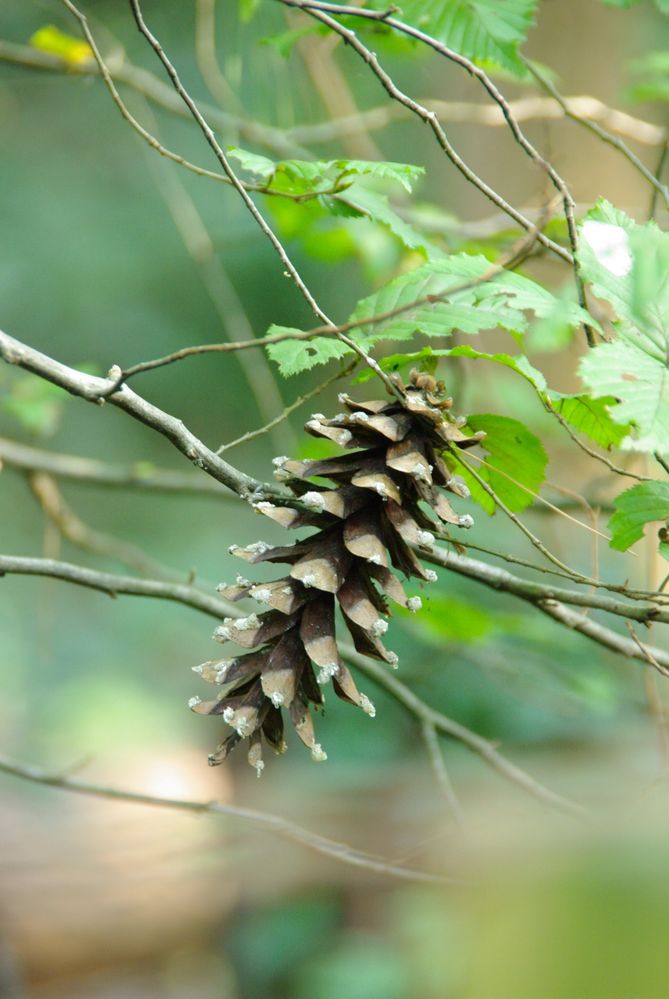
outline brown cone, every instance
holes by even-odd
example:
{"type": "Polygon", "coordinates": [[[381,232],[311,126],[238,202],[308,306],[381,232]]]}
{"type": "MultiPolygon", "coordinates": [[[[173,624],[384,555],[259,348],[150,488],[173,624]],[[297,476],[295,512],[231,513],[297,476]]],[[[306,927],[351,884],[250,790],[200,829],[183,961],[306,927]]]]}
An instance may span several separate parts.
{"type": "Polygon", "coordinates": [[[451,448],[468,448],[478,443],[482,435],[467,436],[449,413],[451,400],[444,400],[431,376],[413,371],[409,387],[397,382],[402,399],[358,403],[343,393],[339,398],[346,411],[329,420],[317,413],[305,425],[309,434],[332,440],[352,453],[324,460],[306,461],[276,459],[277,475],[300,501],[300,509],[263,502],[255,508],[286,527],[317,527],[316,532],[292,545],[273,547],[260,541],[245,548],[234,546],[229,551],[251,564],[264,561],[288,564],[288,574],[273,582],[255,584],[239,576],[235,585],[218,587],[229,601],[250,597],[269,608],[266,612],[224,621],[213,637],[255,651],[229,660],[212,661],[195,668],[203,679],[222,688],[212,702],[193,698],[189,704],[196,713],[220,715],[232,730],[208,760],[213,765],[223,762],[240,741],[249,739],[248,760],[261,775],[263,740],[276,752],[284,752],[283,709],[315,761],[327,759],[315,735],[310,708],[323,704],[322,686],[331,681],[336,695],[374,716],[374,708],[338,656],[335,631],[336,602],[357,651],[395,666],[398,658],[380,640],[387,630],[388,599],[414,611],[421,607],[419,598],[408,598],[391,568],[424,581],[433,581],[437,576],[423,567],[413,549],[430,546],[441,523],[471,527],[472,517],[457,515],[441,489],[466,498],[468,489],[451,472],[439,453],[451,448]],[[307,481],[316,476],[331,481],[330,488],[307,481]],[[436,520],[424,511],[427,504],[436,520]]]}

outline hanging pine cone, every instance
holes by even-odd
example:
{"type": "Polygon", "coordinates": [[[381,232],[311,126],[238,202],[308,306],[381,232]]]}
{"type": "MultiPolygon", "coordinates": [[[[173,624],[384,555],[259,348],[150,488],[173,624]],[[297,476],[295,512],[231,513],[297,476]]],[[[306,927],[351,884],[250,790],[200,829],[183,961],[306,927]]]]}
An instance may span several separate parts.
{"type": "Polygon", "coordinates": [[[437,524],[424,510],[427,505],[442,523],[470,528],[473,518],[457,514],[439,487],[466,498],[469,490],[452,472],[439,454],[452,447],[465,448],[478,444],[482,434],[466,437],[449,413],[451,403],[431,376],[413,371],[409,387],[396,380],[401,399],[357,403],[344,393],[338,398],[348,412],[329,420],[316,413],[305,426],[309,434],[330,440],[353,453],[323,460],[292,461],[284,457],[275,459],[276,475],[300,501],[298,509],[261,501],[255,508],[287,528],[316,527],[318,531],[292,545],[275,547],[260,541],[245,547],[231,546],[231,553],[250,563],[273,562],[290,564],[289,575],[272,582],[254,584],[239,576],[235,585],[218,587],[228,601],[250,597],[271,609],[257,615],[226,619],[213,636],[255,651],[232,659],[208,662],[194,668],[202,678],[222,688],[214,701],[190,700],[191,709],[202,714],[220,715],[233,730],[209,758],[210,765],[220,764],[240,741],[249,738],[248,760],[261,775],[263,738],[278,753],[285,751],[283,709],[315,761],[327,759],[314,733],[310,704],[317,709],[323,704],[322,686],[331,681],[336,694],[373,716],[376,709],[360,691],[338,653],[335,634],[335,597],[357,651],[395,666],[398,658],[380,640],[387,630],[388,598],[414,612],[421,607],[420,597],[408,597],[390,565],[407,576],[430,582],[437,574],[422,565],[412,548],[432,545],[437,524]],[[332,481],[332,488],[306,482],[314,476],[332,481]]]}

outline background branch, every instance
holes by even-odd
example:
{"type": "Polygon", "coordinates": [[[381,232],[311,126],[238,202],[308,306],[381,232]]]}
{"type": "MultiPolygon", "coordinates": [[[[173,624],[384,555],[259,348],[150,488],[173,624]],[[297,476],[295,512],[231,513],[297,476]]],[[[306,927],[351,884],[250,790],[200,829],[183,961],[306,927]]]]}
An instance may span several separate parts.
{"type": "Polygon", "coordinates": [[[279,816],[248,808],[211,801],[207,802],[162,797],[93,783],[78,778],[50,773],[36,767],[23,764],[0,754],[0,772],[41,785],[57,788],[82,795],[202,814],[209,814],[243,820],[338,861],[381,874],[405,880],[432,883],[453,883],[455,879],[400,866],[375,855],[356,850],[348,845],[324,837],[303,828],[279,816]]]}

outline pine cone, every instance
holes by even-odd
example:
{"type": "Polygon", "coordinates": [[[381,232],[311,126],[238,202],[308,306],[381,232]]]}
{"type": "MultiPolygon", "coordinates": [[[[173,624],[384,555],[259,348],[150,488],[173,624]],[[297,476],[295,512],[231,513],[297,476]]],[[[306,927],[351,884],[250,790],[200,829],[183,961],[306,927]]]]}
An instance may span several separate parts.
{"type": "Polygon", "coordinates": [[[436,523],[420,504],[428,505],[441,522],[460,527],[471,527],[471,515],[458,516],[439,487],[466,498],[469,492],[463,482],[453,475],[438,452],[477,445],[482,435],[466,436],[459,428],[464,421],[450,417],[451,399],[444,400],[431,376],[413,371],[409,387],[396,380],[401,399],[357,403],[344,393],[338,398],[348,412],[329,420],[316,413],[304,427],[310,434],[331,440],[353,453],[323,460],[294,461],[275,458],[276,474],[299,500],[299,510],[261,501],[255,508],[287,528],[316,527],[318,531],[292,545],[275,547],[260,541],[245,547],[232,546],[231,553],[250,563],[273,562],[290,564],[289,575],[272,582],[254,584],[239,576],[235,585],[218,588],[232,602],[250,596],[270,610],[225,622],[213,635],[220,642],[231,641],[254,652],[231,659],[208,662],[194,668],[204,679],[222,688],[216,699],[207,702],[194,697],[189,704],[196,713],[220,715],[233,730],[209,758],[210,765],[220,764],[241,740],[249,739],[248,761],[261,775],[263,738],[278,753],[285,751],[283,708],[315,761],[327,759],[315,736],[310,704],[317,709],[323,704],[322,686],[331,681],[336,694],[373,716],[376,709],[360,691],[338,653],[335,634],[335,597],[357,651],[395,666],[398,658],[380,640],[387,630],[388,598],[414,612],[421,607],[420,597],[408,597],[390,565],[407,576],[430,582],[437,574],[424,568],[411,547],[431,546],[436,523]],[[333,488],[306,482],[313,477],[331,480],[333,488]]]}

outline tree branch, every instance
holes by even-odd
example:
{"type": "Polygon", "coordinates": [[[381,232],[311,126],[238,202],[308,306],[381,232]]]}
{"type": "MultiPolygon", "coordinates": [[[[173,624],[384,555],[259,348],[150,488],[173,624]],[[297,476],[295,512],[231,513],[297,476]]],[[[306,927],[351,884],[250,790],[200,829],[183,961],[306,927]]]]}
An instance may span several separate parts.
{"type": "Polygon", "coordinates": [[[257,497],[262,493],[277,495],[278,490],[268,487],[230,465],[203,444],[181,421],[148,402],[125,385],[117,389],[118,372],[112,368],[109,378],[105,379],[78,371],[65,365],[0,331],[0,358],[61,387],[71,394],[98,404],[108,402],[165,437],[194,464],[215,479],[244,498],[257,497]]]}
{"type": "MultiPolygon", "coordinates": [[[[515,140],[523,151],[547,176],[562,198],[572,252],[570,259],[573,269],[578,297],[581,307],[587,310],[587,303],[577,255],[578,239],[574,213],[574,201],[567,184],[555,168],[528,140],[514,117],[509,103],[485,71],[470,60],[451,49],[428,34],[391,16],[391,11],[383,18],[384,24],[424,44],[465,70],[469,75],[478,80],[501,111],[515,140]]],[[[354,32],[344,28],[328,14],[335,14],[374,19],[374,12],[356,7],[351,7],[315,0],[280,0],[284,5],[304,10],[342,36],[364,59],[392,97],[405,103],[408,99],[398,89],[388,75],[382,71],[376,56],[359,41],[354,32]]],[[[436,115],[431,114],[412,101],[415,111],[433,126],[437,124],[436,115]]],[[[462,162],[459,168],[464,173],[463,166],[470,172],[468,179],[483,191],[482,181],[462,162]]],[[[583,324],[588,346],[595,346],[594,332],[589,325],[583,324]]],[[[451,159],[453,151],[448,152],[446,136],[440,128],[444,141],[440,138],[440,143],[451,159]]]]}
{"type": "Polygon", "coordinates": [[[62,453],[50,452],[0,437],[0,463],[24,471],[37,471],[82,483],[115,488],[126,488],[173,494],[185,494],[214,496],[221,500],[229,500],[231,496],[220,483],[211,478],[194,474],[182,473],[156,467],[149,461],[139,461],[130,465],[120,465],[62,453]]]}
{"type": "Polygon", "coordinates": [[[450,878],[396,865],[380,857],[357,850],[345,844],[321,836],[303,828],[279,816],[248,808],[211,801],[207,802],[161,797],[133,791],[100,785],[64,775],[53,774],[41,769],[14,761],[0,754],[0,772],[38,784],[57,788],[78,794],[118,801],[147,805],[200,814],[209,814],[243,820],[341,862],[381,874],[405,880],[440,884],[457,883],[457,879],[450,878]]]}
{"type": "MultiPolygon", "coordinates": [[[[225,131],[238,133],[244,140],[276,154],[283,159],[297,156],[308,158],[309,152],[292,140],[289,133],[268,124],[257,122],[247,117],[237,117],[206,103],[201,103],[200,107],[207,118],[215,127],[225,131]]],[[[190,113],[173,89],[149,71],[130,63],[123,57],[120,64],[110,66],[110,72],[114,81],[130,88],[164,109],[180,117],[191,119],[190,113]]],[[[31,47],[0,40],[0,61],[41,71],[56,72],[72,77],[100,76],[100,69],[93,59],[74,65],[59,56],[31,47]]]]}
{"type": "Polygon", "coordinates": [[[428,705],[395,677],[377,663],[367,659],[348,646],[342,645],[343,654],[355,667],[385,689],[422,723],[426,723],[438,731],[460,742],[480,756],[497,772],[546,804],[572,815],[582,816],[586,813],[582,807],[545,787],[498,752],[491,742],[428,705]]]}
{"type": "Polygon", "coordinates": [[[143,596],[177,602],[221,620],[227,616],[238,615],[238,609],[220,598],[212,596],[191,585],[129,576],[99,571],[70,563],[49,559],[0,555],[0,577],[11,574],[50,577],[104,593],[112,597],[123,595],[143,596]]]}
{"type": "MultiPolygon", "coordinates": [[[[494,204],[526,230],[531,230],[532,223],[478,176],[457,153],[440,124],[437,114],[403,93],[396,85],[390,76],[381,66],[375,54],[358,39],[355,32],[345,27],[318,7],[298,0],[278,0],[288,6],[295,7],[303,10],[316,20],[322,23],[341,36],[352,49],[357,52],[372,71],[391,98],[404,106],[426,123],[432,130],[438,143],[446,155],[462,175],[494,204]]],[[[538,241],[564,260],[573,266],[574,262],[572,254],[566,249],[539,232],[538,241]]],[[[356,13],[364,16],[365,12],[355,8],[356,13]]]]}
{"type": "MultiPolygon", "coordinates": [[[[499,773],[548,804],[574,814],[583,812],[579,806],[544,787],[498,752],[492,743],[450,718],[427,705],[407,687],[381,667],[360,654],[351,646],[341,642],[340,649],[345,659],[384,688],[410,711],[420,723],[428,723],[438,731],[460,742],[479,755],[499,773]]],[[[138,579],[100,572],[53,560],[0,556],[0,576],[11,573],[47,576],[91,588],[112,595],[123,594],[154,597],[182,603],[217,619],[244,616],[239,607],[208,595],[195,587],[138,579]]],[[[530,601],[564,625],[581,631],[607,647],[620,651],[619,643],[626,643],[618,635],[557,603],[546,600],[530,601]]],[[[649,653],[669,666],[669,655],[659,650],[646,648],[643,653],[629,640],[631,650],[622,653],[647,662],[649,653]]],[[[510,575],[493,569],[493,574],[501,577],[510,575]]]]}

